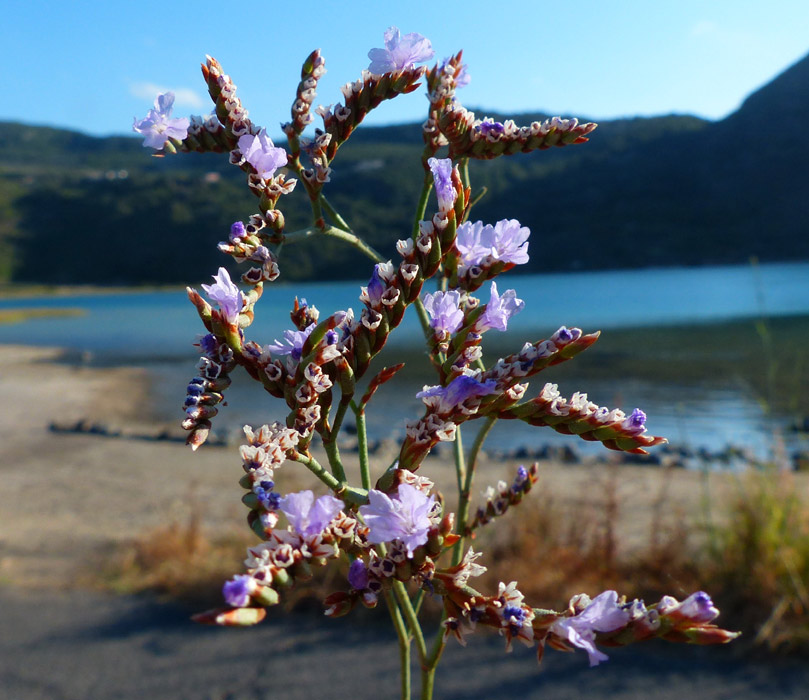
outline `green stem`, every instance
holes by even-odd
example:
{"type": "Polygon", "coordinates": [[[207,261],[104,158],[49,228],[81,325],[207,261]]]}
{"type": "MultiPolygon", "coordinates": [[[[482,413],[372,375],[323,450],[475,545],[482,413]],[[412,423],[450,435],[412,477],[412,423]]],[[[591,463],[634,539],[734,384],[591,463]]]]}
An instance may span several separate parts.
{"type": "Polygon", "coordinates": [[[320,199],[323,208],[329,216],[329,217],[333,219],[337,226],[347,232],[352,232],[351,228],[344,219],[328,201],[321,192],[320,199]]]}
{"type": "Polygon", "coordinates": [[[459,501],[456,525],[456,533],[463,535],[454,547],[451,561],[453,566],[459,564],[463,557],[466,537],[463,537],[469,513],[470,493],[480,451],[485,440],[497,419],[496,414],[488,417],[480,429],[470,450],[462,489],[459,495],[459,501]]]}
{"type": "Polygon", "coordinates": [[[292,458],[307,467],[316,477],[330,489],[349,502],[359,505],[367,503],[368,499],[368,495],[366,490],[348,486],[344,481],[339,480],[321,465],[314,458],[306,454],[298,453],[292,458]]]}
{"type": "Polygon", "coordinates": [[[463,158],[458,162],[462,185],[466,188],[470,187],[469,164],[469,158],[463,158]]]}
{"type": "Polygon", "coordinates": [[[343,396],[337,409],[332,427],[330,431],[330,439],[336,439],[342,425],[346,413],[350,405],[351,396],[343,396]]]}
{"type": "Polygon", "coordinates": [[[346,476],[344,466],[342,463],[336,439],[333,440],[323,441],[323,445],[328,457],[332,473],[340,482],[345,483],[346,481],[346,476]]]}
{"type": "Polygon", "coordinates": [[[428,314],[421,299],[417,298],[413,303],[415,308],[426,339],[429,341],[432,337],[432,331],[428,314]]]}
{"type": "Polygon", "coordinates": [[[424,637],[420,625],[406,589],[403,582],[393,579],[393,591],[406,620],[410,634],[413,636],[422,666],[426,664],[427,652],[424,637]]]}
{"type": "Polygon", "coordinates": [[[432,188],[433,182],[432,174],[428,173],[425,177],[423,186],[418,203],[413,225],[412,236],[414,240],[418,238],[419,232],[419,223],[423,220],[425,213],[428,199],[432,188]]]}
{"type": "Polygon", "coordinates": [[[395,599],[390,590],[385,590],[384,593],[389,612],[397,634],[400,652],[401,676],[401,696],[402,700],[410,700],[410,638],[404,621],[395,599]]]}
{"type": "Polygon", "coordinates": [[[314,226],[295,231],[285,235],[285,243],[290,244],[311,237],[319,235],[323,235],[339,239],[348,243],[376,262],[384,262],[384,258],[376,250],[354,234],[333,226],[327,226],[324,228],[319,228],[314,226]]]}
{"type": "Polygon", "coordinates": [[[463,447],[461,425],[456,427],[455,441],[453,446],[457,485],[459,496],[462,494],[466,476],[466,469],[463,451],[463,447]]]}
{"type": "Polygon", "coordinates": [[[442,623],[430,654],[426,663],[422,665],[421,682],[421,696],[422,700],[432,700],[435,675],[438,663],[445,647],[445,642],[443,632],[443,622],[446,618],[446,611],[442,616],[442,623]]]}
{"type": "Polygon", "coordinates": [[[371,484],[366,422],[364,409],[361,409],[355,412],[358,444],[358,454],[361,477],[361,482],[364,489],[371,490],[371,484]]]}

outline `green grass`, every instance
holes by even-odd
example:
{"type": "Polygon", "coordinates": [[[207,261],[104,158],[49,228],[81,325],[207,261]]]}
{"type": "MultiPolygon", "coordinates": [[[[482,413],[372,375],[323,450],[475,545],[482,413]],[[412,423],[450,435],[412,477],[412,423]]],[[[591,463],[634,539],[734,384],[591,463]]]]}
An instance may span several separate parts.
{"type": "Polygon", "coordinates": [[[19,308],[17,309],[0,309],[0,324],[9,324],[20,323],[32,320],[41,319],[76,317],[86,315],[86,310],[78,308],[19,308]]]}

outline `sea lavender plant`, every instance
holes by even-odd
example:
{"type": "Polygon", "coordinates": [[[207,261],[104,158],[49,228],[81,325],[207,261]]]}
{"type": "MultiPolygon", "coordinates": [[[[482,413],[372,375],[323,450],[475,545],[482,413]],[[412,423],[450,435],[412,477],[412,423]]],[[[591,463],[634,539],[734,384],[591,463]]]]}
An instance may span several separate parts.
{"type": "Polygon", "coordinates": [[[486,571],[467,540],[477,531],[522,502],[537,479],[537,466],[519,467],[513,482],[489,487],[471,517],[473,481],[483,443],[496,420],[515,419],[600,443],[612,450],[641,453],[665,440],[646,433],[646,414],[599,407],[580,392],[567,399],[549,382],[530,399],[528,378],[593,346],[600,334],[565,327],[489,364],[483,362],[482,337],[489,330],[505,331],[511,317],[525,306],[514,289],[500,290],[494,278],[528,260],[530,229],[514,219],[490,223],[474,220],[468,161],[585,143],[597,124],[557,118],[525,125],[478,118],[460,104],[455,91],[470,81],[460,52],[427,69],[416,65],[434,57],[431,44],[423,36],[391,28],[384,33],[385,47],[370,50],[370,67],[342,88],[343,102],[315,110],[323,122],[308,142],[303,137],[325,62],[318,49],[305,59],[289,122],[282,125],[287,144],[277,145],[247,116],[231,80],[216,60],[208,57],[201,69],[216,110],[209,118],[169,119],[174,96],[161,94],[147,117],[133,126],[158,153],[227,151],[231,163],[243,170],[259,210],[233,226],[219,250],[250,266],[235,282],[224,267],[204,289],[213,306],[192,288],[187,291],[208,333],[201,340],[200,375],[191,380],[185,404],[189,446],[197,450],[205,441],[233,371],[240,366],[286,409],[280,420],[254,429],[246,425],[241,455],[248,523],[260,541],[248,549],[244,570],[223,585],[226,606],[196,616],[197,621],[225,625],[255,625],[286,590],[311,576],[312,567],[347,562],[345,586],[324,599],[327,616],[347,615],[357,603],[373,608],[383,598],[399,639],[403,698],[410,697],[410,652],[414,644],[421,670],[421,698],[432,698],[436,668],[450,636],[465,644],[465,635],[489,627],[505,637],[507,651],[515,639],[536,648],[540,659],[545,648],[586,651],[591,666],[608,659],[602,648],[654,638],[701,644],[725,643],[737,636],[712,624],[718,613],[707,593],[696,592],[681,602],[667,595],[651,606],[608,589],[594,597],[576,594],[562,611],[539,608],[526,601],[513,580],[486,594],[470,586],[470,579],[486,571]],[[357,235],[324,195],[334,159],[366,114],[382,102],[415,91],[425,79],[429,113],[423,127],[423,186],[410,232],[395,244],[399,260],[386,260],[357,235]],[[316,308],[295,299],[291,314],[293,328],[266,345],[247,337],[264,285],[280,276],[276,248],[313,236],[334,236],[374,261],[368,285],[361,289],[358,312],[338,309],[322,320],[316,308]],[[373,375],[363,396],[357,396],[357,382],[371,372],[389,337],[412,305],[420,321],[435,382],[419,393],[425,413],[409,422],[396,459],[390,466],[373,464],[368,453],[365,415],[379,386],[392,379],[401,366],[383,367],[373,375]],[[458,492],[455,512],[419,468],[438,442],[453,442],[458,492]],[[349,483],[337,442],[348,410],[356,417],[361,483],[349,483]],[[311,490],[285,494],[277,488],[276,471],[289,462],[306,466],[326,493],[316,498],[311,490]],[[300,182],[312,207],[310,228],[287,232],[281,202],[300,182]],[[439,600],[444,610],[438,629],[429,645],[420,606],[425,595],[439,600]],[[463,454],[460,437],[467,424],[480,426],[468,455],[463,454]],[[314,442],[321,442],[328,462],[323,466],[314,455],[314,442]],[[426,213],[432,188],[436,194],[436,211],[426,213]],[[487,281],[488,301],[474,295],[487,281]]]}

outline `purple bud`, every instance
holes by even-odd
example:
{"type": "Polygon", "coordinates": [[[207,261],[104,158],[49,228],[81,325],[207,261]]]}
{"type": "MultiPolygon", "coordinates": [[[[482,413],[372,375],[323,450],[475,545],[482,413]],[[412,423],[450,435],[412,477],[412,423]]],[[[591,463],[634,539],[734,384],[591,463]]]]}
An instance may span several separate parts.
{"type": "Polygon", "coordinates": [[[505,130],[504,123],[496,122],[491,119],[484,119],[476,128],[479,132],[479,133],[485,137],[491,135],[499,136],[503,134],[505,130]]]}
{"type": "Polygon", "coordinates": [[[448,158],[444,159],[430,158],[428,164],[433,175],[439,208],[440,212],[448,212],[454,207],[457,194],[452,182],[452,176],[453,168],[451,159],[448,158]]]}
{"type": "Polygon", "coordinates": [[[251,594],[255,589],[257,584],[251,576],[247,575],[236,575],[231,580],[226,582],[223,586],[223,595],[226,603],[234,607],[243,607],[249,604],[251,594]]]}
{"type": "Polygon", "coordinates": [[[645,423],[647,419],[646,414],[638,408],[635,408],[630,416],[623,421],[622,427],[626,432],[633,433],[641,433],[646,430],[645,423]]]}
{"type": "Polygon", "coordinates": [[[363,590],[367,588],[369,580],[367,569],[362,559],[355,559],[350,566],[348,574],[348,581],[354,590],[363,590]]]}
{"type": "Polygon", "coordinates": [[[702,591],[700,591],[692,594],[681,603],[679,607],[678,612],[683,616],[694,622],[706,623],[712,621],[719,615],[719,611],[714,605],[709,595],[702,591]]]}
{"type": "Polygon", "coordinates": [[[237,221],[232,224],[230,229],[229,240],[234,243],[236,242],[245,236],[245,226],[241,221],[237,221]]]}

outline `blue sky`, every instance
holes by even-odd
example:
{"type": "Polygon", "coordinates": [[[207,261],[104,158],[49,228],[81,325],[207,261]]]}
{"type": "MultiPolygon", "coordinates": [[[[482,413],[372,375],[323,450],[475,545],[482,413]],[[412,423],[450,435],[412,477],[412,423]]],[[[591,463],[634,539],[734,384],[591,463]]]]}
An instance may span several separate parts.
{"type": "MultiPolygon", "coordinates": [[[[71,128],[97,135],[129,132],[134,116],[145,116],[157,90],[173,89],[177,94],[176,115],[211,111],[198,66],[206,53],[217,57],[234,80],[252,119],[277,135],[279,122],[287,120],[301,62],[312,48],[322,48],[328,71],[320,86],[316,104],[339,101],[341,84],[355,79],[368,64],[367,50],[383,45],[382,32],[390,25],[398,25],[403,33],[417,31],[430,38],[439,58],[462,48],[473,81],[459,96],[465,105],[504,112],[539,110],[561,115],[606,119],[619,116],[687,113],[719,119],[736,109],[744,97],[809,52],[809,2],[805,0],[772,0],[765,5],[759,0],[653,0],[546,2],[399,2],[392,8],[381,2],[192,2],[146,0],[114,2],[11,0],[4,9],[0,38],[0,54],[11,71],[0,105],[0,119],[71,128]]],[[[420,91],[381,107],[368,121],[376,124],[422,120],[426,106],[420,91]]]]}

